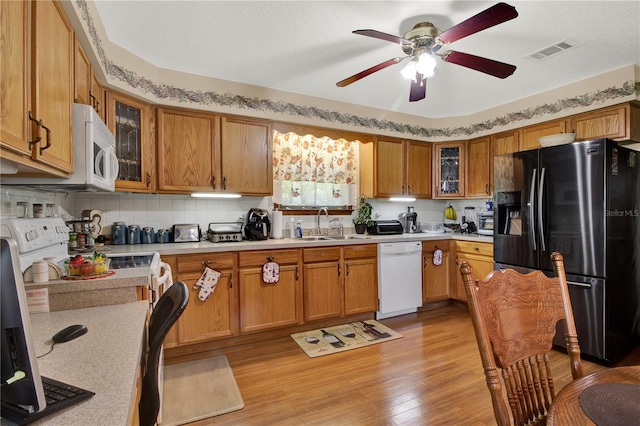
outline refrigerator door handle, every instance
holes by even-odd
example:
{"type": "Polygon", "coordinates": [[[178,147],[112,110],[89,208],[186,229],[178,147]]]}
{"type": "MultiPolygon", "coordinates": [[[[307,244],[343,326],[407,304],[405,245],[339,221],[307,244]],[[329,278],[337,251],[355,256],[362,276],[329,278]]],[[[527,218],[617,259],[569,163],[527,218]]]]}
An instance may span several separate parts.
{"type": "Polygon", "coordinates": [[[545,168],[541,168],[540,181],[538,192],[538,222],[540,237],[540,244],[542,252],[546,251],[545,240],[544,224],[543,219],[543,202],[544,188],[545,172],[545,168]]]}
{"type": "Polygon", "coordinates": [[[582,283],[570,281],[566,281],[569,286],[573,286],[587,288],[591,288],[592,286],[591,284],[587,283],[582,283]]]}
{"type": "MultiPolygon", "coordinates": [[[[535,193],[534,193],[536,178],[537,170],[535,167],[533,170],[530,187],[529,200],[529,226],[531,235],[532,247],[533,251],[537,251],[537,247],[535,235],[534,212],[534,199],[535,193]]],[[[509,218],[506,219],[509,220],[509,218]]]]}

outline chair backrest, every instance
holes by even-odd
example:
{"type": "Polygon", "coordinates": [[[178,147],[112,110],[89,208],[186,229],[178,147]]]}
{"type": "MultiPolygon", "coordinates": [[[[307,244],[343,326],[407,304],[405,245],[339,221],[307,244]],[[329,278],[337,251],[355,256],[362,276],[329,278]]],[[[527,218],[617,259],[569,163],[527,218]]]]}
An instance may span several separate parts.
{"type": "Polygon", "coordinates": [[[464,261],[460,266],[472,320],[497,423],[501,426],[510,424],[509,411],[503,395],[503,385],[506,390],[508,404],[515,425],[535,424],[545,419],[550,405],[555,395],[554,383],[548,353],[552,348],[557,322],[562,320],[573,380],[582,377],[580,353],[562,257],[558,252],[551,255],[556,277],[552,278],[546,276],[539,270],[525,275],[510,269],[494,271],[483,280],[475,279],[470,265],[464,261]]]}
{"type": "Polygon", "coordinates": [[[160,297],[152,313],[149,322],[149,348],[142,382],[141,395],[139,405],[139,420],[141,426],[153,426],[156,422],[160,406],[160,402],[158,382],[158,370],[160,354],[163,342],[168,332],[186,308],[189,297],[189,291],[185,282],[177,282],[166,290],[164,294],[160,297]]]}

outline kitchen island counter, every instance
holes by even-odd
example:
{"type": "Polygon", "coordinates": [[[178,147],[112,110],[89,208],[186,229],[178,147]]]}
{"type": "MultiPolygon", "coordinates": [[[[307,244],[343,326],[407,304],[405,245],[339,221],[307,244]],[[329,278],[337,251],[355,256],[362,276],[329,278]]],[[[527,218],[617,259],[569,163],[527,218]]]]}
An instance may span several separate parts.
{"type": "Polygon", "coordinates": [[[148,302],[142,301],[132,303],[30,315],[35,351],[40,356],[50,349],[50,338],[57,332],[70,325],[77,324],[85,325],[88,330],[86,334],[74,340],[56,345],[51,353],[39,359],[38,364],[41,375],[95,392],[93,397],[70,408],[36,421],[33,425],[131,425],[136,392],[136,385],[141,359],[145,346],[147,312],[149,307],[148,302]]]}

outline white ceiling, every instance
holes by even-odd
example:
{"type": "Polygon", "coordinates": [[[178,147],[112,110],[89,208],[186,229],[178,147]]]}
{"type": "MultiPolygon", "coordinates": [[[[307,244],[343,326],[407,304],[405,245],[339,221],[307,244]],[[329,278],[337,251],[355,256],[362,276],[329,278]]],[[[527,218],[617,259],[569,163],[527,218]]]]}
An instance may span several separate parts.
{"type": "Polygon", "coordinates": [[[370,29],[401,36],[418,22],[429,21],[443,31],[494,5],[497,1],[154,1],[115,1],[97,0],[97,9],[110,41],[159,67],[323,98],[432,118],[468,115],[632,64],[640,65],[640,1],[506,1],[517,9],[519,17],[450,44],[448,48],[516,65],[517,69],[513,75],[504,80],[438,60],[437,75],[428,80],[426,99],[412,103],[408,101],[410,82],[400,76],[401,64],[392,66],[343,88],[336,87],[336,82],[386,60],[403,55],[399,45],[351,33],[357,29],[370,29]],[[578,43],[580,47],[540,62],[533,62],[524,56],[566,39],[578,43]]]}

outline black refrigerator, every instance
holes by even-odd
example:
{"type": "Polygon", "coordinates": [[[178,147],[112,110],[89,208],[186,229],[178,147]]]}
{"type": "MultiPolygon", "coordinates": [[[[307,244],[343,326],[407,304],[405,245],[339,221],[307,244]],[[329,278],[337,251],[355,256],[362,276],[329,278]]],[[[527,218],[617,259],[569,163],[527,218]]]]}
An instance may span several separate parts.
{"type": "MultiPolygon", "coordinates": [[[[495,268],[510,268],[525,272],[541,270],[552,277],[553,271],[550,256],[555,250],[563,256],[581,352],[591,358],[608,363],[624,355],[631,346],[637,343],[640,335],[640,213],[640,153],[620,146],[614,140],[600,139],[495,156],[494,161],[494,252],[495,268]]],[[[564,337],[561,332],[553,343],[564,347],[564,337]]]]}

